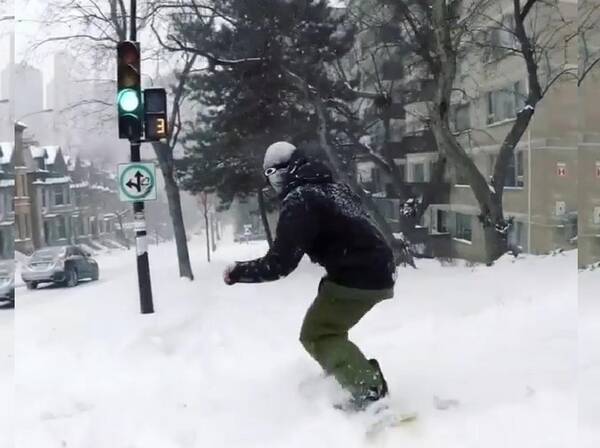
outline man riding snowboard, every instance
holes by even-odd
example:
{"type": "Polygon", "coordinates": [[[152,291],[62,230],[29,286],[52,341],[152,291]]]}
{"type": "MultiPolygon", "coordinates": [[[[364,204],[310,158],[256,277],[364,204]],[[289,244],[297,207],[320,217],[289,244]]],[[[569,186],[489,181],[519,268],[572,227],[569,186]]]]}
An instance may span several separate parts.
{"type": "Polygon", "coordinates": [[[280,216],[273,245],[265,256],[256,260],[236,263],[225,271],[224,279],[227,284],[269,282],[288,275],[296,268],[304,254],[325,268],[327,274],[320,282],[316,299],[307,312],[301,330],[300,341],[311,356],[352,395],[351,408],[359,411],[388,394],[387,385],[376,359],[368,360],[348,338],[348,332],[371,308],[384,299],[392,298],[396,272],[392,250],[363,209],[359,199],[348,186],[333,181],[332,174],[324,164],[307,159],[292,143],[276,142],[267,149],[264,161],[265,176],[282,201],[280,216]]]}

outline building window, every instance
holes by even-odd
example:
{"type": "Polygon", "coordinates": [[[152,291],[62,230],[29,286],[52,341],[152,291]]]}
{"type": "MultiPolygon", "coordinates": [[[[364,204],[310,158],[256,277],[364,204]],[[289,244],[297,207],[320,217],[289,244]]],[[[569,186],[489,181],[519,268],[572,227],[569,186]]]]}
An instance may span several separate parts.
{"type": "Polygon", "coordinates": [[[423,163],[417,163],[413,164],[413,182],[421,182],[419,183],[425,182],[425,167],[423,163]]]}
{"type": "Polygon", "coordinates": [[[54,200],[55,205],[64,205],[65,203],[65,197],[64,190],[63,186],[58,186],[54,188],[54,196],[55,202],[54,200]]]}
{"type": "Polygon", "coordinates": [[[517,82],[500,90],[491,91],[487,93],[487,113],[488,111],[487,122],[488,125],[507,120],[516,118],[518,111],[524,107],[525,101],[525,95],[523,92],[523,87],[521,82],[517,82]]]}
{"type": "Polygon", "coordinates": [[[48,221],[44,221],[43,228],[44,226],[44,240],[46,244],[50,244],[49,243],[51,240],[51,227],[49,222],[48,221]]]}
{"type": "Polygon", "coordinates": [[[470,105],[469,103],[463,104],[456,106],[454,117],[454,128],[456,132],[461,132],[470,129],[471,127],[470,105]]]}
{"type": "Polygon", "coordinates": [[[436,229],[438,233],[447,233],[448,231],[448,214],[446,211],[438,209],[437,212],[437,227],[436,229]]]}
{"type": "Polygon", "coordinates": [[[47,207],[47,202],[46,191],[43,189],[41,189],[42,203],[42,207],[47,207]]]}
{"type": "Polygon", "coordinates": [[[456,238],[468,241],[472,241],[472,217],[473,216],[461,213],[456,213],[456,238]]]}
{"type": "Polygon", "coordinates": [[[518,221],[514,221],[512,228],[509,234],[509,244],[512,246],[520,247],[522,248],[527,246],[527,237],[526,224],[522,222],[518,221]]]}
{"type": "Polygon", "coordinates": [[[380,176],[380,172],[378,168],[372,168],[371,171],[371,179],[373,187],[374,190],[378,192],[380,188],[380,183],[381,179],[380,176]]]}
{"type": "Polygon", "coordinates": [[[467,177],[465,170],[460,167],[455,167],[454,169],[455,175],[455,179],[456,185],[469,185],[468,175],[467,177]]]}
{"type": "Polygon", "coordinates": [[[66,220],[64,216],[60,216],[57,220],[57,233],[58,239],[66,239],[67,235],[67,231],[66,220]]]}
{"type": "Polygon", "coordinates": [[[506,171],[505,186],[510,187],[524,187],[524,182],[523,155],[523,151],[518,151],[509,159],[509,163],[506,171]]]}
{"type": "Polygon", "coordinates": [[[29,215],[25,215],[24,217],[25,231],[25,238],[30,238],[31,234],[30,218],[29,215]]]}
{"type": "Polygon", "coordinates": [[[503,16],[498,25],[490,29],[490,34],[489,38],[491,44],[489,48],[486,48],[486,55],[485,59],[488,63],[502,58],[513,52],[517,47],[517,41],[514,29],[514,19],[512,15],[508,14],[503,16]]]}
{"type": "Polygon", "coordinates": [[[46,170],[45,158],[39,158],[37,161],[37,163],[39,170],[46,170]]]}

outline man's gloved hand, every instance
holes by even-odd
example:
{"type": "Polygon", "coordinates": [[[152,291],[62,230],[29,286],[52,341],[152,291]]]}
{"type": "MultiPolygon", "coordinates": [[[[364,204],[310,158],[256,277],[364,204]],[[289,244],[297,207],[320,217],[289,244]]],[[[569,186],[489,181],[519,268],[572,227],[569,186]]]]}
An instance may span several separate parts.
{"type": "Polygon", "coordinates": [[[223,278],[224,282],[228,285],[232,285],[236,282],[232,280],[230,275],[236,266],[236,264],[230,264],[225,270],[223,273],[223,278]]]}

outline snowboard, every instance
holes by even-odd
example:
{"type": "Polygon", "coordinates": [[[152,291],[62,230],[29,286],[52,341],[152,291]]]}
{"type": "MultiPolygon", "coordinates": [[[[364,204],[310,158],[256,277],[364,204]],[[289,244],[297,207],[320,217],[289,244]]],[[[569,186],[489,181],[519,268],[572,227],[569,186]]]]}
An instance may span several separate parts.
{"type": "Polygon", "coordinates": [[[367,439],[372,440],[376,438],[388,429],[400,427],[415,422],[419,416],[416,412],[400,413],[394,412],[390,410],[387,410],[379,415],[375,416],[375,419],[367,426],[366,435],[367,439]]]}

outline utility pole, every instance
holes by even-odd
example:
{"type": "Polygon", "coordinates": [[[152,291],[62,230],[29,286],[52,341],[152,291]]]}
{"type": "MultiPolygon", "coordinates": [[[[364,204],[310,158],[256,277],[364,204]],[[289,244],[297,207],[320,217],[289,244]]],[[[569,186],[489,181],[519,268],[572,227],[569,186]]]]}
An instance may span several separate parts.
{"type": "MultiPolygon", "coordinates": [[[[153,300],[150,274],[147,237],[144,202],[140,201],[133,203],[136,240],[136,252],[141,314],[149,314],[154,312],[153,300]]],[[[137,0],[131,0],[131,7],[130,40],[134,43],[137,39],[137,0]]],[[[141,162],[140,142],[139,137],[135,140],[130,140],[130,157],[132,163],[141,162]]]]}

